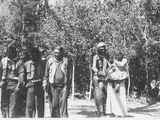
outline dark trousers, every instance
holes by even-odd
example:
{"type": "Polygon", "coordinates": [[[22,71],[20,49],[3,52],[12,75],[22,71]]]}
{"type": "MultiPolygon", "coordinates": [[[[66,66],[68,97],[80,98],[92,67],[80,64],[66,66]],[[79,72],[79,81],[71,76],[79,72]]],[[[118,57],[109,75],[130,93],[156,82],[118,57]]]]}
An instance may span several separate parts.
{"type": "Polygon", "coordinates": [[[2,86],[1,91],[1,107],[2,117],[4,118],[9,117],[9,110],[8,99],[7,101],[8,98],[6,86],[2,86]]]}
{"type": "Polygon", "coordinates": [[[36,111],[37,111],[38,118],[39,117],[44,117],[44,91],[41,83],[36,83],[33,85],[28,87],[27,89],[26,108],[26,117],[35,117],[36,111]]]}
{"type": "Polygon", "coordinates": [[[7,86],[4,86],[3,88],[2,86],[1,102],[1,106],[2,116],[3,118],[10,117],[23,117],[25,116],[25,112],[23,111],[25,111],[24,107],[25,109],[25,90],[26,89],[22,88],[18,91],[16,91],[13,89],[8,89],[7,86]]]}
{"type": "Polygon", "coordinates": [[[17,113],[16,111],[16,117],[25,117],[26,103],[26,88],[21,88],[17,93],[17,104],[16,109],[17,113]]]}
{"type": "Polygon", "coordinates": [[[68,94],[67,87],[65,86],[58,86],[54,84],[50,84],[49,87],[50,88],[49,91],[49,100],[51,112],[51,117],[68,117],[67,103],[67,99],[68,95],[67,92],[68,94]]]}
{"type": "Polygon", "coordinates": [[[97,109],[98,115],[99,116],[105,115],[106,100],[107,94],[105,82],[101,81],[94,81],[94,96],[95,104],[97,109]]]}
{"type": "Polygon", "coordinates": [[[1,104],[2,102],[1,106],[2,105],[1,107],[2,111],[2,116],[5,117],[16,117],[16,112],[17,112],[16,108],[17,104],[17,92],[13,90],[9,89],[5,89],[7,90],[2,90],[2,99],[1,104]]]}

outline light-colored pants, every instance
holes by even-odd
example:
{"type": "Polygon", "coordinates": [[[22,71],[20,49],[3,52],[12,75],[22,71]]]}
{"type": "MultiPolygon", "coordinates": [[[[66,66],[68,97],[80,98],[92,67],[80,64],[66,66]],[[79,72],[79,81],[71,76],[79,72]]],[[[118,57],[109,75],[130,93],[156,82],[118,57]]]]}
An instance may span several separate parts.
{"type": "Polygon", "coordinates": [[[96,108],[97,108],[98,116],[101,116],[105,114],[106,99],[107,94],[105,82],[103,81],[94,81],[94,97],[96,108]]]}
{"type": "Polygon", "coordinates": [[[117,93],[115,89],[113,86],[113,82],[108,82],[107,89],[107,96],[106,109],[106,113],[109,114],[113,114],[119,116],[126,116],[127,114],[127,110],[126,97],[126,93],[125,82],[124,80],[120,82],[119,85],[119,89],[117,93]]]}

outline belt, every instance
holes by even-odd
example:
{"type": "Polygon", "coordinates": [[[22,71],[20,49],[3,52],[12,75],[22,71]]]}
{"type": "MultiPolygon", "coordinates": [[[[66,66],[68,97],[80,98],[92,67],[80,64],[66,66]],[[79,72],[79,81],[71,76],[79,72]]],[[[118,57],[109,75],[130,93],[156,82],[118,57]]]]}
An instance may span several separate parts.
{"type": "Polygon", "coordinates": [[[67,84],[64,83],[49,83],[55,87],[63,87],[67,84]]]}
{"type": "Polygon", "coordinates": [[[31,79],[27,81],[31,81],[32,83],[41,82],[43,80],[39,79],[31,79]]]}
{"type": "Polygon", "coordinates": [[[11,77],[13,78],[9,77],[5,79],[8,81],[17,81],[18,83],[19,79],[18,77],[11,77]]]}

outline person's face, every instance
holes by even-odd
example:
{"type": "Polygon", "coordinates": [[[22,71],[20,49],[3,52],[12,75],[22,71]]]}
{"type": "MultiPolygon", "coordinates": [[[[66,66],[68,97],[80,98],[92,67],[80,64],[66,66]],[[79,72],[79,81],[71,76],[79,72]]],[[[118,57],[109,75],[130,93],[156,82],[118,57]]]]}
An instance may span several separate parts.
{"type": "Polygon", "coordinates": [[[56,58],[60,58],[61,56],[60,50],[56,49],[55,48],[54,55],[56,58]]]}
{"type": "Polygon", "coordinates": [[[101,47],[98,49],[98,53],[101,55],[103,55],[105,52],[105,47],[101,47]]]}
{"type": "Polygon", "coordinates": [[[15,48],[9,48],[8,52],[7,50],[8,54],[8,57],[11,59],[13,59],[17,57],[17,53],[15,48]]]}
{"type": "Polygon", "coordinates": [[[122,60],[123,58],[123,54],[119,54],[118,56],[118,60],[122,60]]]}

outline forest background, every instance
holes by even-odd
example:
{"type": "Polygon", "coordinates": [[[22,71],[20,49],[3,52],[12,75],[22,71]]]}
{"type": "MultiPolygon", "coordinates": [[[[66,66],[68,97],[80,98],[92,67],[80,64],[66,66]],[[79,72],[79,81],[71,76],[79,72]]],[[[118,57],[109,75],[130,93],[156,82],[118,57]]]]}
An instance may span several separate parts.
{"type": "Polygon", "coordinates": [[[144,94],[151,80],[155,79],[156,81],[160,81],[160,0],[0,0],[0,55],[3,56],[6,47],[8,47],[10,43],[14,41],[17,51],[21,51],[25,45],[28,49],[36,46],[47,55],[57,45],[63,45],[66,50],[72,59],[74,83],[74,86],[72,83],[72,88],[74,92],[78,92],[84,94],[90,90],[91,72],[92,57],[95,53],[95,47],[98,42],[103,41],[106,43],[107,52],[111,58],[121,51],[128,58],[130,79],[129,91],[130,95],[133,91],[137,91],[139,97],[144,94]]]}

